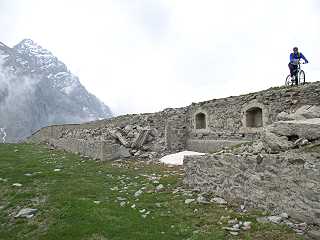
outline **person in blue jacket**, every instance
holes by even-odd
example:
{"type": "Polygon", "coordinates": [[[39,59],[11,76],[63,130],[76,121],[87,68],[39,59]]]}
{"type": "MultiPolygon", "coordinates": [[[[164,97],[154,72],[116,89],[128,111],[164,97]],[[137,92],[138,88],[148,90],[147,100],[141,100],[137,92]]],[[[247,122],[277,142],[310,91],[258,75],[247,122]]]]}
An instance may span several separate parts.
{"type": "MultiPolygon", "coordinates": [[[[293,50],[293,51],[290,55],[290,61],[288,65],[290,70],[290,74],[293,79],[295,77],[295,73],[298,67],[298,64],[301,58],[303,59],[305,63],[308,63],[308,61],[302,53],[298,51],[298,47],[294,47],[293,50]]],[[[295,82],[297,86],[298,84],[298,79],[295,79],[295,82]]]]}

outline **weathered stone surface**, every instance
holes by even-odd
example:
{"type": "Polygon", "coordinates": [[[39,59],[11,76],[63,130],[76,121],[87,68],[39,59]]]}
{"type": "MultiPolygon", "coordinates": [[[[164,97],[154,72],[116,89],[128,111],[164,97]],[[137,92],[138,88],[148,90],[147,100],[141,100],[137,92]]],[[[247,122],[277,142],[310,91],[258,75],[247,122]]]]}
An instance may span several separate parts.
{"type": "Polygon", "coordinates": [[[142,147],[144,143],[145,143],[150,132],[150,129],[141,129],[139,132],[139,133],[135,139],[134,140],[131,146],[133,148],[138,148],[142,147]]]}
{"type": "Polygon", "coordinates": [[[263,133],[261,135],[261,139],[264,144],[269,150],[269,152],[273,153],[277,153],[281,151],[287,150],[293,147],[295,145],[291,142],[287,140],[289,139],[285,136],[279,136],[269,131],[263,131],[263,133]]]}
{"type": "Polygon", "coordinates": [[[307,235],[308,239],[317,240],[319,240],[320,238],[320,230],[312,230],[308,231],[307,235]]]}
{"type": "Polygon", "coordinates": [[[303,154],[296,152],[291,153],[286,152],[279,154],[261,154],[262,161],[258,164],[256,155],[226,153],[198,156],[186,156],[184,159],[185,174],[184,183],[194,189],[198,189],[205,192],[210,192],[224,198],[229,202],[246,202],[246,206],[255,207],[273,211],[278,214],[284,212],[288,213],[291,217],[308,223],[313,223],[320,224],[319,214],[320,210],[320,169],[319,154],[313,153],[303,154]]]}
{"type": "Polygon", "coordinates": [[[274,122],[272,125],[268,126],[267,130],[277,135],[282,136],[296,136],[310,140],[320,139],[320,118],[313,118],[315,119],[310,119],[291,121],[284,121],[274,122]]]}
{"type": "Polygon", "coordinates": [[[320,118],[320,107],[315,105],[304,105],[299,108],[293,113],[282,112],[278,114],[277,119],[280,121],[300,120],[315,118],[320,118]]]}
{"type": "Polygon", "coordinates": [[[249,142],[248,141],[234,140],[193,140],[189,139],[191,140],[187,140],[187,149],[191,151],[204,152],[215,152],[224,148],[239,145],[245,143],[249,142]]]}
{"type": "Polygon", "coordinates": [[[120,146],[119,149],[119,154],[120,158],[127,158],[132,156],[129,151],[129,149],[123,146],[120,146]]]}
{"type": "Polygon", "coordinates": [[[18,213],[19,214],[15,215],[15,218],[32,218],[37,211],[38,211],[37,209],[29,208],[23,208],[25,209],[21,209],[18,213]]]}
{"type": "Polygon", "coordinates": [[[123,146],[128,147],[129,145],[128,141],[126,140],[124,136],[122,136],[122,134],[119,130],[118,128],[116,131],[110,131],[111,135],[113,136],[120,141],[120,142],[123,146]]]}

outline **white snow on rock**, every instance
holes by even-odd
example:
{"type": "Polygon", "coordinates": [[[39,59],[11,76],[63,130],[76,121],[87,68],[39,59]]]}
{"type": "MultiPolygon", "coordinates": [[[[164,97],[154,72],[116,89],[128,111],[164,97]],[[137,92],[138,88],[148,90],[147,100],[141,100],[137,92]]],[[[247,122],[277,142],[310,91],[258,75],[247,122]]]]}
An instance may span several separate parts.
{"type": "Polygon", "coordinates": [[[167,155],[161,158],[160,161],[166,164],[177,165],[183,165],[183,160],[184,156],[191,155],[205,155],[205,153],[202,153],[190,151],[184,151],[173,154],[167,155]]]}

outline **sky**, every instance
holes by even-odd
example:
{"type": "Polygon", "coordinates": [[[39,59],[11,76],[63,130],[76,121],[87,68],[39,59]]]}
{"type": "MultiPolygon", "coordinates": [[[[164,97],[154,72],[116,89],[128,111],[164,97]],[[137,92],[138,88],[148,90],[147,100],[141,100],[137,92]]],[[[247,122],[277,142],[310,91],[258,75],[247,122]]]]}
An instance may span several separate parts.
{"type": "Polygon", "coordinates": [[[310,82],[320,81],[320,0],[314,0],[151,0],[0,0],[0,41],[12,47],[25,38],[30,38],[51,52],[67,65],[71,72],[78,76],[82,84],[92,93],[109,106],[115,115],[160,111],[166,108],[187,106],[192,103],[253,92],[284,84],[288,69],[289,55],[294,46],[298,46],[300,51],[306,56],[310,64],[302,66],[306,72],[306,80],[310,82]]]}

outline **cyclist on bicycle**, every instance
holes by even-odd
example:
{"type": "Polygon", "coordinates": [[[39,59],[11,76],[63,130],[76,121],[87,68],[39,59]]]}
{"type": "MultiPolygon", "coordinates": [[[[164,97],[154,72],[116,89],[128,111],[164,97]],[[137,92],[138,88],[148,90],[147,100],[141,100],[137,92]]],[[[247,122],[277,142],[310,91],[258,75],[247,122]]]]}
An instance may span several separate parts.
{"type": "MultiPolygon", "coordinates": [[[[291,78],[295,78],[295,74],[299,63],[301,58],[306,62],[304,63],[308,63],[308,61],[302,53],[298,51],[298,47],[294,47],[293,50],[293,51],[290,55],[290,61],[288,65],[289,66],[291,78]]],[[[295,79],[296,86],[297,84],[298,86],[298,79],[295,79]]]]}

